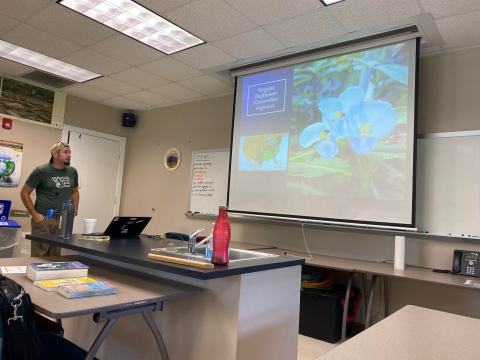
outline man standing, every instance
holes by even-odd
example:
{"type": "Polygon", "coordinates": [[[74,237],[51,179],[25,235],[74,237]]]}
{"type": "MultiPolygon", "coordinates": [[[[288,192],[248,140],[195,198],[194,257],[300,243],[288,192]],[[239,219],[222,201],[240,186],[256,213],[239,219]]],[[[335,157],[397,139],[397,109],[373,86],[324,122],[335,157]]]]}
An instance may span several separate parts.
{"type": "MultiPolygon", "coordinates": [[[[59,208],[62,203],[71,199],[75,204],[75,216],[77,215],[79,202],[78,181],[78,175],[76,169],[70,166],[71,151],[69,144],[62,142],[58,142],[51,147],[51,158],[48,164],[42,165],[34,169],[26,181],[21,191],[21,198],[24,205],[32,216],[31,223],[32,228],[31,234],[56,234],[59,230],[60,209],[59,208]],[[54,215],[49,219],[44,218],[50,209],[54,209],[54,215]],[[36,190],[36,200],[34,205],[30,196],[33,190],[36,190]]],[[[31,241],[31,256],[61,256],[61,248],[43,243],[31,241]]]]}

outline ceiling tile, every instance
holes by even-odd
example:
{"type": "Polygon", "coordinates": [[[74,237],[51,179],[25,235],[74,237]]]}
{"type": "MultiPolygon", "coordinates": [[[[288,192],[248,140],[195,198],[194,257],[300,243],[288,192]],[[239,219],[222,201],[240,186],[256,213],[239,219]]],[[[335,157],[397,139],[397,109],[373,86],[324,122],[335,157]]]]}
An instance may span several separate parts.
{"type": "Polygon", "coordinates": [[[459,14],[471,11],[480,10],[480,1],[476,0],[420,0],[425,12],[430,13],[436,18],[450,16],[459,14]]]}
{"type": "Polygon", "coordinates": [[[124,96],[130,99],[145,103],[152,106],[163,105],[171,103],[177,103],[173,100],[169,99],[165,97],[151,92],[146,90],[126,95],[124,96]]]}
{"type": "Polygon", "coordinates": [[[34,26],[51,34],[58,35],[63,38],[78,44],[85,46],[95,43],[115,34],[116,32],[103,25],[96,22],[63,6],[54,3],[32,18],[27,21],[30,25],[34,26]]]}
{"type": "Polygon", "coordinates": [[[471,45],[480,43],[480,39],[479,35],[480,29],[480,11],[476,11],[460,15],[453,16],[436,20],[438,29],[444,41],[444,47],[447,48],[457,47],[471,45]]]}
{"type": "Polygon", "coordinates": [[[108,77],[100,77],[102,78],[95,79],[88,82],[88,86],[93,87],[97,89],[109,92],[118,95],[123,95],[134,92],[140,91],[141,89],[136,87],[108,77]]]}
{"type": "Polygon", "coordinates": [[[155,93],[172,99],[181,101],[186,100],[199,98],[203,96],[203,95],[191,90],[179,85],[175,83],[170,84],[151,89],[149,90],[155,93]]]}
{"type": "Polygon", "coordinates": [[[203,44],[193,48],[182,51],[172,55],[172,57],[197,69],[203,69],[210,68],[236,61],[236,59],[219,49],[215,47],[210,44],[203,44]]]}
{"type": "Polygon", "coordinates": [[[228,85],[209,76],[206,75],[201,77],[187,80],[179,82],[179,84],[193,90],[205,95],[215,95],[225,93],[233,90],[233,82],[232,86],[228,86],[228,85]]]}
{"type": "Polygon", "coordinates": [[[351,32],[376,26],[421,14],[422,13],[416,1],[417,0],[378,0],[374,1],[370,0],[348,0],[329,6],[328,9],[342,24],[347,29],[351,32]]]}
{"type": "Polygon", "coordinates": [[[105,91],[96,89],[86,85],[80,84],[76,84],[78,85],[74,85],[67,87],[61,89],[68,94],[96,101],[100,101],[115,97],[116,95],[105,91]]]}
{"type": "Polygon", "coordinates": [[[218,47],[239,59],[244,59],[284,49],[285,47],[272,37],[268,33],[262,29],[257,29],[246,33],[240,34],[228,39],[221,40],[214,43],[214,45],[218,47]]]}
{"type": "Polygon", "coordinates": [[[115,59],[131,65],[138,65],[148,63],[166,56],[164,54],[140,42],[121,34],[118,34],[89,47],[98,52],[115,59]]]}
{"type": "Polygon", "coordinates": [[[201,96],[203,97],[193,99],[185,100],[186,101],[181,101],[181,103],[189,103],[191,102],[205,100],[209,98],[210,97],[205,96],[201,96]]]}
{"type": "Polygon", "coordinates": [[[150,10],[157,13],[158,14],[165,12],[192,2],[196,0],[161,0],[163,1],[155,0],[137,0],[138,4],[139,3],[150,10]]]}
{"type": "Polygon", "coordinates": [[[27,24],[23,24],[1,36],[3,40],[39,53],[45,55],[56,58],[60,58],[81,49],[81,46],[47,33],[27,24]]]}
{"type": "Polygon", "coordinates": [[[0,0],[0,12],[5,14],[16,19],[23,20],[28,18],[38,13],[42,8],[48,4],[52,0],[34,0],[36,1],[28,0],[0,0]]]}
{"type": "Polygon", "coordinates": [[[159,77],[140,69],[134,67],[127,70],[114,74],[110,75],[110,77],[123,82],[137,87],[143,89],[147,89],[167,84],[171,81],[159,77]]]}
{"type": "Polygon", "coordinates": [[[9,30],[11,28],[19,23],[18,21],[14,19],[4,15],[0,14],[0,34],[2,34],[9,30]]]}
{"type": "Polygon", "coordinates": [[[130,99],[123,97],[117,97],[109,99],[100,102],[104,104],[114,107],[126,110],[139,110],[148,107],[148,104],[146,104],[130,99]]]}
{"type": "Polygon", "coordinates": [[[266,26],[265,29],[267,31],[274,37],[281,41],[287,48],[320,41],[332,37],[338,36],[347,33],[343,28],[334,21],[326,9],[320,9],[322,10],[312,12],[312,13],[274,24],[266,26]]]}
{"type": "Polygon", "coordinates": [[[106,56],[86,48],[83,49],[61,59],[61,60],[94,72],[103,75],[107,75],[121,71],[126,69],[130,67],[130,66],[124,63],[118,61],[106,56]]]}
{"type": "Polygon", "coordinates": [[[264,0],[260,1],[256,0],[245,0],[241,1],[235,0],[225,0],[229,3],[258,24],[264,25],[288,18],[292,18],[299,15],[304,14],[317,9],[323,8],[319,0],[298,0],[294,1],[288,0],[264,0]]]}
{"type": "Polygon", "coordinates": [[[5,59],[0,59],[0,74],[6,75],[17,76],[25,74],[34,70],[33,68],[24,65],[5,59]]]}
{"type": "Polygon", "coordinates": [[[258,26],[227,4],[220,0],[200,0],[166,13],[166,17],[174,23],[206,41],[216,40],[232,36],[255,28],[258,26]]]}
{"type": "Polygon", "coordinates": [[[203,74],[197,70],[174,59],[170,57],[165,57],[161,59],[144,65],[138,66],[142,69],[146,71],[172,81],[178,81],[196,77],[203,74]]]}

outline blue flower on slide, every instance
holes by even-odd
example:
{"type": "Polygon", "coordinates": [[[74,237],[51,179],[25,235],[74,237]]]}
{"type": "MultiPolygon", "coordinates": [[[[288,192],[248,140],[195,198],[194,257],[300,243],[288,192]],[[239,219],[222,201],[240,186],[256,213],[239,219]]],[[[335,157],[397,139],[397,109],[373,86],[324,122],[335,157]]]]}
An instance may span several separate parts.
{"type": "Polygon", "coordinates": [[[304,129],[299,136],[299,142],[302,147],[307,148],[311,146],[315,143],[317,143],[316,148],[318,153],[325,159],[329,160],[336,156],[338,152],[338,145],[336,139],[330,130],[326,129],[323,123],[319,122],[311,125],[304,129]]]}
{"type": "Polygon", "coordinates": [[[335,138],[343,138],[349,135],[348,127],[347,123],[360,111],[364,103],[364,99],[365,95],[363,89],[357,86],[348,87],[338,98],[328,98],[323,100],[319,103],[318,108],[322,113],[323,117],[322,120],[326,129],[330,130],[335,138]]]}
{"type": "Polygon", "coordinates": [[[377,140],[385,138],[392,132],[396,125],[397,119],[396,113],[392,106],[389,102],[379,100],[364,105],[359,113],[354,115],[353,119],[349,119],[348,126],[350,134],[349,140],[352,148],[357,154],[365,154],[369,152],[375,147],[377,140]]]}

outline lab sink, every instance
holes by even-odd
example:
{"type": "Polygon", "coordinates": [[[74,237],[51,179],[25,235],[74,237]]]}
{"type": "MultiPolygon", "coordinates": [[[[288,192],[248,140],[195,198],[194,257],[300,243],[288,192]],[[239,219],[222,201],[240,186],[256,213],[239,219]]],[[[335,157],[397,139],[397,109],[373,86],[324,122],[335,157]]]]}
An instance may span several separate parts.
{"type": "MultiPolygon", "coordinates": [[[[210,261],[209,259],[205,259],[206,247],[204,246],[195,249],[195,254],[187,253],[187,247],[176,247],[174,251],[170,251],[165,248],[154,249],[156,253],[162,253],[162,255],[177,257],[183,258],[196,261],[205,262],[210,261]]],[[[267,258],[278,257],[279,255],[270,254],[261,252],[248,250],[238,249],[231,248],[229,255],[229,262],[234,262],[267,258]]]]}

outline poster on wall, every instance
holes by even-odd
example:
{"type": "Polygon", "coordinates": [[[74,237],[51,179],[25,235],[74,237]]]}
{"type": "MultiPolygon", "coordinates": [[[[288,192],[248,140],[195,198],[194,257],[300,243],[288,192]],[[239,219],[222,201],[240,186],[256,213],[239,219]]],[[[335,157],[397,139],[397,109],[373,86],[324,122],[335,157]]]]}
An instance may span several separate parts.
{"type": "Polygon", "coordinates": [[[22,160],[23,148],[23,144],[21,143],[12,142],[0,140],[0,187],[18,187],[20,181],[22,160]]]}
{"type": "Polygon", "coordinates": [[[1,77],[0,106],[0,115],[2,115],[16,119],[57,128],[62,128],[64,115],[66,94],[48,89],[21,81],[5,77],[1,77]]]}

